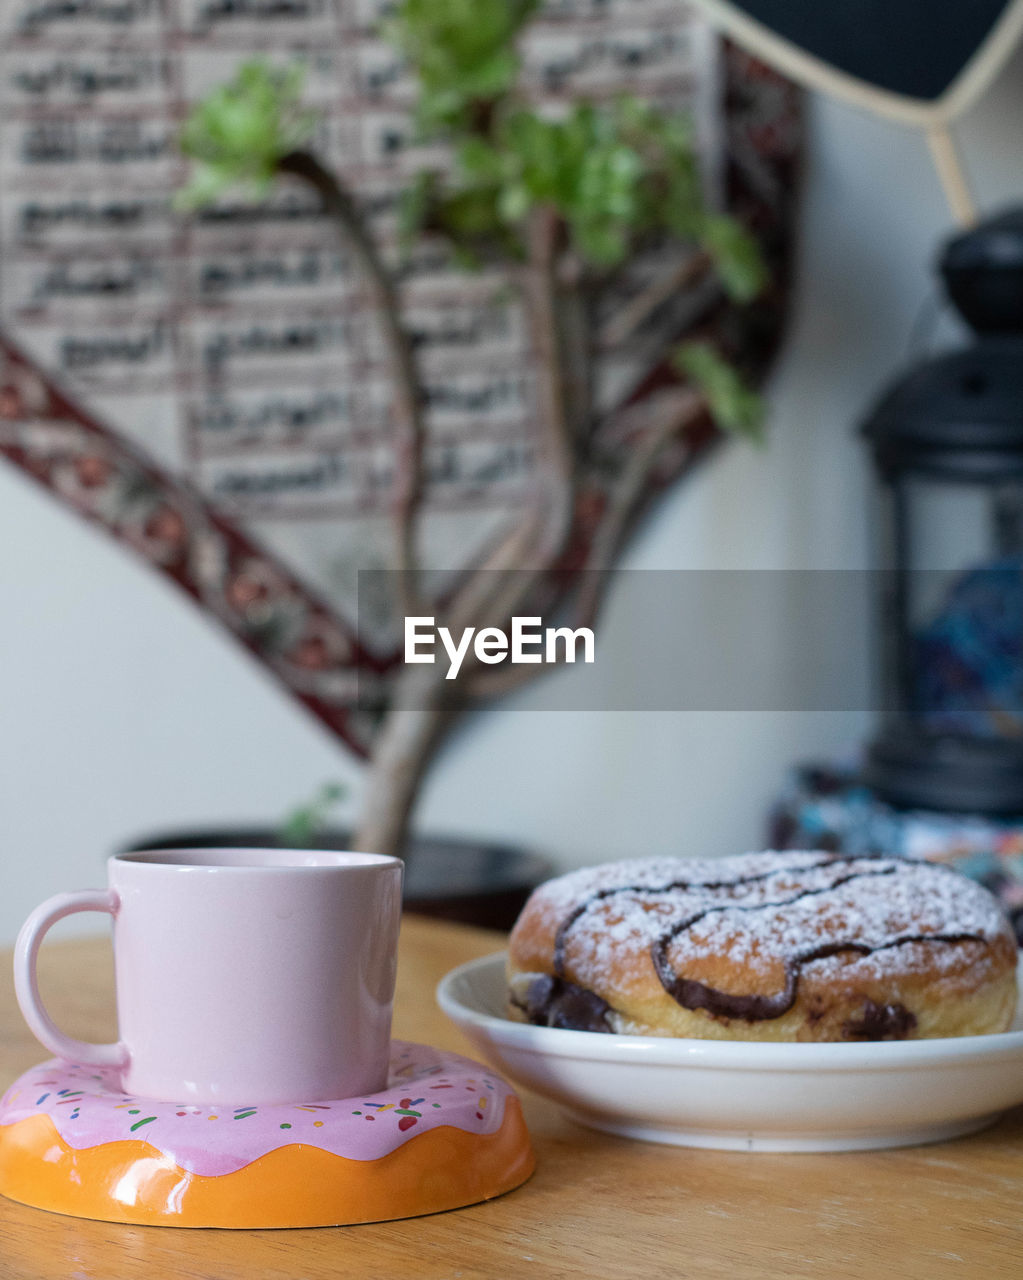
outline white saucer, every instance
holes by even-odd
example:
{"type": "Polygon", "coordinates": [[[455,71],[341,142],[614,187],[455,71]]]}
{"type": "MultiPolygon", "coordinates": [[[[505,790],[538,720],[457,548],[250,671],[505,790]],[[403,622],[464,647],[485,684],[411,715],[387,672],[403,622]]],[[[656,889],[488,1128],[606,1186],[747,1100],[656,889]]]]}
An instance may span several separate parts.
{"type": "Polygon", "coordinates": [[[978,1130],[1023,1100],[1023,999],[1011,1031],[987,1036],[868,1043],[778,1044],[612,1035],[525,1025],[505,1019],[504,952],[459,966],[443,979],[436,994],[441,1007],[489,1061],[519,1084],[557,1102],[579,1123],[628,1137],[687,1146],[756,1151],[833,1151],[892,1147],[938,1141],[978,1130]]]}

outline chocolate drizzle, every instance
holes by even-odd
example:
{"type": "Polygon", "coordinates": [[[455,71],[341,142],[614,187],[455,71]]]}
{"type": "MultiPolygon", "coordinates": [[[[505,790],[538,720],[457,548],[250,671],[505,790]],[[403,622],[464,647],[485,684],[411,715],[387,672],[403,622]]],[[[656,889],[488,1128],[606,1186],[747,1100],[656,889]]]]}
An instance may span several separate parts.
{"type": "MultiPolygon", "coordinates": [[[[986,941],[982,936],[968,933],[954,934],[924,934],[908,935],[874,946],[852,941],[829,943],[800,952],[785,961],[785,984],[780,992],[770,995],[733,995],[674,974],[664,959],[660,948],[667,945],[662,938],[656,943],[653,957],[658,976],[667,993],[682,1006],[689,1009],[703,1009],[715,1016],[736,1018],[748,1021],[769,1020],[783,1016],[795,1003],[801,969],[810,962],[846,952],[864,956],[916,942],[955,944],[970,941],[986,941]]],[[[886,1037],[862,1036],[873,1039],[886,1037]]]]}
{"type": "MultiPolygon", "coordinates": [[[[692,1010],[702,1009],[714,1016],[754,1022],[782,1017],[795,1004],[801,972],[808,963],[843,953],[865,956],[913,943],[941,943],[986,942],[984,935],[966,932],[900,935],[873,946],[853,939],[828,942],[799,951],[784,959],[784,984],[780,991],[768,994],[731,994],[675,972],[668,958],[673,941],[711,914],[723,912],[756,912],[787,906],[806,898],[826,894],[856,879],[894,875],[902,864],[881,861],[877,867],[860,867],[822,887],[799,890],[789,897],[750,905],[729,901],[710,906],[664,930],[651,944],[651,960],[664,990],[682,1007],[692,1010]]],[[[813,864],[781,867],[729,881],[695,882],[677,879],[662,886],[627,885],[598,890],[570,913],[557,930],[554,948],[555,980],[598,1001],[599,997],[568,982],[565,974],[567,937],[574,924],[595,904],[621,894],[663,895],[678,890],[727,890],[781,875],[865,862],[864,858],[833,856],[813,864]]],[[[880,1006],[869,1000],[862,1020],[845,1024],[848,1038],[878,1039],[903,1038],[915,1024],[915,1016],[902,1006],[880,1006]]]]}
{"type": "MultiPolygon", "coordinates": [[[[554,945],[554,966],[557,973],[563,975],[567,934],[573,925],[596,903],[618,895],[632,893],[652,895],[666,894],[679,890],[720,890],[756,883],[777,875],[809,870],[824,866],[864,860],[855,858],[830,856],[818,863],[777,868],[726,881],[695,881],[675,879],[662,886],[627,885],[605,888],[595,892],[571,912],[558,928],[554,945]]],[[[682,926],[687,928],[709,913],[705,910],[682,926]]],[[[723,910],[732,904],[723,904],[710,910],[723,910]]],[[[757,910],[769,904],[757,904],[757,910]]],[[[819,891],[806,891],[802,896],[819,891]]],[[[798,900],[794,898],[785,901],[798,900]]]]}

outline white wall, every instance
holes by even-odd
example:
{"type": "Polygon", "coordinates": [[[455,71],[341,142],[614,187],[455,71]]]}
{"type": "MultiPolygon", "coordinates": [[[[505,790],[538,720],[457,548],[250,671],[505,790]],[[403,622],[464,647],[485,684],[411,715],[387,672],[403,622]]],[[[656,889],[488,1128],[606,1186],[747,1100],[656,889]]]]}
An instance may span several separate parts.
{"type": "MultiPolygon", "coordinates": [[[[324,779],[342,777],[358,785],[358,767],[235,647],[167,585],[39,492],[12,469],[0,468],[0,941],[11,938],[30,907],[54,890],[101,883],[103,856],[128,836],[171,825],[238,820],[272,820],[324,779]]],[[[949,220],[920,136],[819,101],[812,106],[798,305],[785,356],[772,389],[773,420],[766,452],[734,446],[665,503],[642,532],[627,561],[633,567],[857,567],[867,560],[866,468],[851,429],[880,384],[904,361],[911,324],[931,286],[930,261],[949,220]]],[[[510,709],[478,717],[448,747],[426,790],[419,817],[422,827],[505,837],[548,850],[565,865],[649,853],[723,854],[759,843],[765,805],[790,760],[852,744],[867,726],[855,713],[545,713],[525,709],[543,693],[529,691],[510,709]]],[[[1023,197],[1023,59],[1017,59],[960,130],[982,208],[1023,197]]],[[[762,642],[785,646],[784,627],[762,642]]]]}

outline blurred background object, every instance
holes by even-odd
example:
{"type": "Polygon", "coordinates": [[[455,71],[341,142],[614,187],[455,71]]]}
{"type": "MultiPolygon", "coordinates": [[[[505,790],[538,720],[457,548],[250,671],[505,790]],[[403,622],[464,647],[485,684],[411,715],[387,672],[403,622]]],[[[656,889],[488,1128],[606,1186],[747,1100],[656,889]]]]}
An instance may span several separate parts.
{"type": "MultiPolygon", "coordinates": [[[[403,880],[404,910],[419,914],[509,931],[533,888],[555,872],[551,861],[516,847],[489,842],[423,837],[414,837],[403,880]]],[[[324,783],[306,801],[294,807],[276,828],[226,827],[170,830],[127,843],[125,851],[194,848],[283,848],[351,850],[354,833],[336,824],[336,810],[348,791],[343,783],[324,783]]]]}
{"type": "Polygon", "coordinates": [[[972,0],[968,5],[952,0],[859,0],[855,5],[840,2],[794,5],[782,0],[693,0],[746,48],[800,83],[848,101],[874,113],[924,130],[952,212],[962,223],[974,220],[975,206],[950,127],[982,95],[1012,55],[1023,32],[1022,0],[972,0]]]}
{"type": "MultiPolygon", "coordinates": [[[[53,867],[96,880],[101,858],[130,832],[237,818],[273,826],[315,778],[342,774],[352,788],[345,818],[353,817],[361,786],[358,769],[251,664],[179,604],[174,594],[7,470],[0,474],[3,590],[9,624],[0,631],[0,691],[8,726],[0,747],[1,802],[9,857],[6,933],[53,884],[53,867]]],[[[928,304],[930,247],[947,233],[941,191],[915,134],[817,97],[810,110],[810,160],[800,231],[802,262],[790,341],[769,393],[768,451],[724,450],[695,484],[671,493],[632,542],[625,562],[633,568],[863,568],[868,561],[868,470],[849,429],[878,385],[898,372],[915,319],[928,304]]],[[[546,713],[537,689],[516,694],[499,717],[477,713],[441,756],[424,793],[416,825],[540,846],[565,867],[633,853],[728,853],[760,843],[762,815],[789,761],[830,754],[873,731],[869,709],[832,712],[546,713]]],[[[86,242],[107,219],[121,219],[120,244],[143,243],[158,264],[154,230],[135,235],[176,178],[138,183],[143,158],[125,163],[125,131],[105,141],[95,130],[125,76],[107,78],[107,102],[75,98],[79,77],[16,65],[4,80],[9,164],[33,149],[33,168],[3,191],[4,325],[13,313],[42,356],[75,359],[59,379],[83,387],[170,464],[178,439],[169,395],[102,396],[102,357],[145,358],[145,334],[104,346],[94,299],[78,298],[76,340],[60,348],[30,265],[73,300],[81,279],[49,270],[54,245],[91,264],[86,242]],[[86,163],[66,185],[68,156],[86,163]],[[13,246],[21,257],[17,273],[5,269],[13,246]],[[11,293],[20,278],[30,280],[30,293],[11,293]]],[[[285,270],[261,258],[256,225],[236,208],[195,228],[188,249],[220,247],[196,334],[178,346],[199,379],[237,369],[242,407],[254,398],[257,371],[273,367],[268,348],[244,361],[222,341],[209,347],[213,363],[193,359],[218,317],[292,314],[314,267],[301,255],[285,270]],[[227,272],[224,245],[246,224],[251,232],[227,272]],[[267,271],[288,287],[271,291],[267,271]]],[[[186,104],[230,73],[222,55],[245,56],[256,39],[304,40],[322,59],[335,47],[335,35],[284,17],[258,28],[197,5],[180,47],[194,56],[189,70],[135,124],[137,157],[159,155],[159,140],[147,133],[170,105],[179,122],[186,104]]],[[[750,59],[732,52],[727,143],[755,190],[773,167],[792,183],[793,128],[790,91],[750,59]]],[[[1021,62],[1015,56],[987,94],[956,120],[974,198],[986,209],[1017,200],[1021,62]]],[[[313,667],[341,641],[289,574],[268,572],[253,540],[211,521],[202,550],[226,557],[232,590],[216,594],[220,620],[252,619],[256,639],[267,593],[278,590],[316,625],[299,652],[313,667]]],[[[75,508],[145,548],[180,546],[178,513],[157,508],[140,523],[111,521],[103,450],[83,449],[56,475],[75,508]]],[[[27,6],[14,12],[6,51],[47,64],[47,39],[67,40],[69,18],[27,6]]],[[[401,139],[386,91],[367,113],[358,102],[339,103],[328,92],[339,139],[401,139]]],[[[784,614],[766,619],[755,640],[760,651],[787,650],[801,640],[802,619],[784,614]]],[[[281,244],[289,227],[318,235],[311,210],[289,196],[263,227],[281,244]]],[[[554,43],[577,49],[593,16],[583,1],[559,7],[554,43]]],[[[233,467],[232,501],[260,492],[252,472],[193,454],[189,464],[210,477],[233,467]]],[[[268,521],[262,499],[254,530],[291,555],[302,541],[295,523],[268,521]]],[[[354,45],[365,87],[393,85],[388,66],[354,45]]],[[[133,11],[138,46],[168,48],[141,2],[133,11]]],[[[210,413],[192,421],[251,430],[259,416],[210,413]]],[[[197,587],[184,570],[211,560],[171,560],[174,581],[197,587]]],[[[318,386],[315,413],[335,413],[339,403],[318,386]]],[[[962,172],[955,155],[942,172],[946,191],[962,172]]],[[[941,339],[957,339],[955,323],[941,316],[941,339]]],[[[695,37],[689,46],[702,67],[708,45],[695,37]]],[[[629,645],[619,642],[614,656],[627,670],[629,645]]],[[[123,316],[134,305],[112,290],[123,316]]]]}
{"type": "Polygon", "coordinates": [[[863,782],[862,769],[855,763],[805,765],[792,770],[771,814],[766,839],[777,849],[826,849],[858,856],[900,856],[925,859],[951,866],[979,881],[999,898],[1023,946],[1023,816],[1000,817],[900,807],[887,802],[863,782]]]}
{"type": "Polygon", "coordinates": [[[883,613],[887,724],[868,752],[865,779],[887,800],[912,806],[991,813],[1023,813],[1023,290],[1023,211],[1015,210],[989,220],[949,242],[939,263],[950,293],[977,334],[971,344],[920,362],[890,389],[864,426],[882,485],[881,564],[886,591],[883,613]]]}
{"type": "Polygon", "coordinates": [[[948,240],[938,264],[951,300],[974,331],[971,342],[919,361],[884,394],[862,429],[872,451],[881,491],[876,545],[879,559],[878,650],[883,711],[880,729],[868,743],[862,766],[809,765],[795,771],[772,816],[770,836],[779,847],[823,847],[849,853],[894,854],[938,860],[980,880],[1000,897],[1023,942],[1023,288],[1023,211],[1011,208],[948,240]]]}
{"type": "Polygon", "coordinates": [[[402,668],[396,612],[357,598],[358,571],[389,564],[404,613],[444,608],[467,624],[499,623],[519,607],[519,578],[500,583],[496,566],[534,570],[553,609],[583,563],[609,567],[648,503],[716,442],[715,422],[751,428],[757,403],[733,372],[761,376],[777,343],[787,294],[799,128],[798,96],[784,82],[721,43],[692,11],[647,2],[623,6],[409,0],[397,6],[353,1],[274,14],[282,39],[268,58],[265,15],[198,5],[169,13],[139,2],[117,18],[16,4],[6,13],[5,92],[16,110],[15,143],[4,159],[13,192],[6,242],[4,421],[0,446],[9,461],[144,558],[185,591],[332,732],[371,763],[352,801],[356,845],[400,849],[414,798],[452,719],[502,683],[466,680],[456,691],[433,672],[402,668]],[[186,199],[169,208],[166,197],[184,185],[178,138],[196,164],[186,199]],[[430,696],[414,710],[392,704],[409,677],[430,696]],[[424,601],[420,568],[446,573],[445,591],[424,601]],[[685,332],[700,341],[676,353],[685,332]]]}
{"type": "MultiPolygon", "coordinates": [[[[880,568],[883,580],[881,678],[885,723],[869,745],[863,770],[844,775],[813,765],[798,772],[795,793],[777,809],[772,834],[782,844],[816,838],[837,849],[870,846],[877,852],[905,852],[906,830],[956,831],[958,825],[989,832],[990,845],[961,858],[955,836],[934,841],[933,854],[993,883],[1016,913],[1020,878],[1013,836],[1006,847],[980,815],[1023,814],[1023,390],[1023,211],[1014,207],[947,243],[939,265],[951,299],[977,336],[972,346],[924,361],[892,387],[864,427],[882,485],[880,568]],[[916,811],[921,807],[958,813],[958,823],[916,811]],[[835,821],[823,825],[818,808],[825,794],[835,821]],[[890,804],[913,810],[900,822],[890,804]]],[[[801,82],[924,131],[950,210],[959,223],[972,228],[978,214],[952,127],[987,88],[1013,54],[1023,30],[1023,2],[986,0],[968,6],[924,0],[869,0],[868,4],[794,6],[770,0],[696,0],[751,51],[801,82]]]]}

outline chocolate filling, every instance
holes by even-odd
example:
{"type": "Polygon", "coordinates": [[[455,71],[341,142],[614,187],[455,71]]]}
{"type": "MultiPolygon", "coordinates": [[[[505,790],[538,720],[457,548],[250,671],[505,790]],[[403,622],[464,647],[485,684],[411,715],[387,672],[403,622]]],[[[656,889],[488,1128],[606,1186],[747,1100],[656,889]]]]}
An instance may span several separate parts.
{"type": "Polygon", "coordinates": [[[606,1033],[612,1033],[613,1029],[607,1020],[612,1007],[590,990],[559,977],[544,975],[531,981],[527,991],[525,1003],[514,1002],[524,1013],[528,1022],[541,1026],[606,1033]]]}
{"type": "Polygon", "coordinates": [[[916,1028],[917,1017],[901,1003],[879,1005],[871,999],[866,999],[861,1017],[847,1020],[842,1026],[843,1039],[871,1041],[905,1039],[916,1028]]]}
{"type": "MultiPolygon", "coordinates": [[[[862,956],[916,942],[955,944],[969,941],[986,942],[982,935],[968,933],[904,935],[873,946],[852,940],[826,943],[797,953],[784,961],[784,986],[774,994],[731,994],[676,973],[667,958],[672,941],[709,915],[722,911],[752,912],[790,905],[804,898],[821,895],[862,877],[894,875],[901,867],[890,863],[853,871],[820,888],[801,890],[783,900],[747,905],[729,902],[709,907],[664,931],[651,945],[651,959],[664,990],[681,1006],[691,1010],[702,1009],[716,1017],[755,1021],[776,1019],[789,1011],[796,1001],[801,971],[807,963],[846,952],[862,956]]],[[[555,979],[585,1000],[567,1016],[585,1016],[586,1001],[596,1002],[606,1013],[610,1006],[593,993],[568,981],[565,975],[567,934],[593,904],[624,893],[665,894],[680,889],[729,889],[788,872],[807,871],[865,861],[861,858],[836,856],[815,864],[778,868],[732,881],[712,882],[674,881],[659,887],[629,885],[599,890],[573,910],[558,928],[554,948],[555,979]]],[[[848,1038],[869,1039],[904,1038],[916,1024],[915,1016],[899,1005],[879,1006],[869,1000],[862,1019],[847,1022],[848,1038]]],[[[612,1030],[606,1023],[596,1028],[582,1027],[578,1021],[545,1021],[540,1017],[540,1024],[585,1029],[612,1030]]]]}

